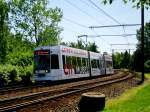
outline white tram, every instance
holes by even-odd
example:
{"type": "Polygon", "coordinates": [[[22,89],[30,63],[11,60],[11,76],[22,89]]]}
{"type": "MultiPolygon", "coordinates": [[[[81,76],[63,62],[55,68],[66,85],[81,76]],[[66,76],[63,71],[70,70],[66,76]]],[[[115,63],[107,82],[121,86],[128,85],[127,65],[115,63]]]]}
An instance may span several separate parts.
{"type": "Polygon", "coordinates": [[[34,77],[35,81],[52,81],[70,79],[86,77],[97,76],[103,74],[109,74],[113,73],[112,63],[112,59],[111,56],[107,55],[108,56],[104,55],[104,56],[98,53],[90,52],[84,50],[68,47],[60,45],[56,46],[42,46],[35,49],[34,54],[34,77]]]}

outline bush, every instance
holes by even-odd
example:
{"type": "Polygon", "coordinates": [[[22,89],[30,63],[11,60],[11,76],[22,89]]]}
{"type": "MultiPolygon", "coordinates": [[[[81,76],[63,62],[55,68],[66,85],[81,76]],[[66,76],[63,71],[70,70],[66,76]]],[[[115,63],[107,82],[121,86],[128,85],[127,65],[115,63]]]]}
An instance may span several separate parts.
{"type": "Polygon", "coordinates": [[[32,83],[33,66],[32,65],[24,67],[15,66],[8,64],[4,65],[0,65],[0,86],[5,86],[9,85],[13,86],[11,85],[22,84],[28,84],[32,83]]]}
{"type": "Polygon", "coordinates": [[[146,73],[150,73],[150,60],[147,60],[144,64],[144,69],[146,73]]]}
{"type": "Polygon", "coordinates": [[[1,79],[1,84],[0,85],[3,86],[8,85],[9,81],[10,83],[9,77],[9,73],[12,69],[12,65],[0,65],[0,73],[1,77],[0,75],[1,79]]]}
{"type": "Polygon", "coordinates": [[[19,70],[17,66],[13,66],[13,68],[10,72],[9,70],[9,78],[10,82],[9,85],[15,85],[20,84],[18,83],[22,80],[21,79],[19,75],[19,70]]]}
{"type": "Polygon", "coordinates": [[[31,65],[32,65],[33,61],[33,53],[31,52],[24,52],[26,53],[22,52],[17,53],[15,55],[15,53],[8,56],[8,63],[13,64],[11,65],[24,67],[31,65]]]}
{"type": "Polygon", "coordinates": [[[34,81],[32,80],[33,74],[33,65],[29,65],[31,66],[27,66],[26,68],[21,68],[20,66],[20,71],[21,75],[20,75],[22,80],[21,83],[25,85],[29,85],[30,84],[34,81]]]}

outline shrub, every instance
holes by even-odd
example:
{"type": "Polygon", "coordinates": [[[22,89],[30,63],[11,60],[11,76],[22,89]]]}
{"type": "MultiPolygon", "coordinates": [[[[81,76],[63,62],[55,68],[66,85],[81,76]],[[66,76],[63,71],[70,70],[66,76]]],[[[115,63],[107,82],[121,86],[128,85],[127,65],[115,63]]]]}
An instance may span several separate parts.
{"type": "Polygon", "coordinates": [[[9,76],[9,70],[11,70],[12,66],[10,65],[0,65],[0,76],[1,74],[0,79],[1,77],[0,81],[1,79],[0,83],[2,83],[0,85],[3,86],[8,85],[9,81],[10,83],[9,76]]]}
{"type": "Polygon", "coordinates": [[[24,68],[20,68],[21,77],[22,81],[21,83],[25,85],[28,85],[32,83],[34,81],[32,80],[33,74],[33,65],[29,65],[31,66],[28,66],[24,68]]]}
{"type": "Polygon", "coordinates": [[[12,65],[24,67],[27,66],[32,65],[33,60],[33,56],[32,52],[24,52],[26,53],[22,52],[18,52],[20,53],[15,53],[17,54],[14,53],[10,55],[9,55],[8,59],[8,63],[12,64],[12,65]]]}
{"type": "Polygon", "coordinates": [[[7,65],[0,65],[0,86],[5,86],[9,85],[13,86],[11,85],[22,84],[31,84],[32,82],[32,75],[33,67],[32,65],[24,67],[11,65],[9,64],[5,64],[7,65]]]}
{"type": "Polygon", "coordinates": [[[8,84],[13,85],[20,84],[18,83],[22,80],[21,79],[19,75],[19,70],[17,66],[13,66],[13,68],[10,72],[9,70],[9,77],[10,83],[8,84]]]}

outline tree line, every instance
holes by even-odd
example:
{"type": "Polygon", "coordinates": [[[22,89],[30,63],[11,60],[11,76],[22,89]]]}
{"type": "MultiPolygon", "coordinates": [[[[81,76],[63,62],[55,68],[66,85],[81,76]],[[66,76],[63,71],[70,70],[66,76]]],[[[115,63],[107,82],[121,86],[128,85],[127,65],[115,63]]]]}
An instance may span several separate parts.
{"type": "MultiPolygon", "coordinates": [[[[127,50],[125,53],[115,53],[113,56],[114,68],[120,69],[121,68],[129,68],[136,71],[140,72],[141,70],[142,61],[141,60],[142,56],[141,49],[142,48],[141,45],[142,47],[141,42],[141,27],[138,31],[137,29],[136,37],[138,41],[137,45],[136,46],[136,50],[131,56],[130,54],[127,50]]],[[[149,22],[145,24],[144,31],[144,68],[145,72],[150,72],[150,22],[149,22]]]]}

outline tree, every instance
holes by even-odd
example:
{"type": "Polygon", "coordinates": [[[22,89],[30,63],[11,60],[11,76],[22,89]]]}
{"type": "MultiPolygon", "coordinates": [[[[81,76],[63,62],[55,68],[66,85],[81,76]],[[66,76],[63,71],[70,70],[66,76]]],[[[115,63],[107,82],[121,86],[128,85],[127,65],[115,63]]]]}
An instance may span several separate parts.
{"type": "MultiPolygon", "coordinates": [[[[140,6],[142,5],[140,4],[145,5],[146,8],[149,8],[150,6],[150,1],[148,0],[122,0],[124,3],[131,2],[129,1],[133,2],[135,8],[135,5],[138,9],[140,6]]],[[[105,4],[109,3],[111,4],[114,3],[112,2],[116,0],[114,0],[103,0],[104,5],[105,4]]]]}
{"type": "MultiPolygon", "coordinates": [[[[132,62],[132,68],[137,71],[141,71],[141,66],[140,65],[142,64],[141,60],[142,56],[141,51],[141,27],[138,31],[137,29],[137,35],[136,36],[138,41],[137,48],[134,54],[132,62]]],[[[144,27],[144,63],[148,60],[150,60],[150,22],[148,23],[146,23],[144,27]]]]}
{"type": "Polygon", "coordinates": [[[124,52],[123,57],[121,63],[121,68],[129,68],[130,62],[130,55],[126,50],[125,53],[124,52]]]}
{"type": "Polygon", "coordinates": [[[126,51],[124,53],[120,53],[116,52],[117,53],[113,54],[112,58],[113,56],[113,65],[115,69],[125,68],[128,69],[129,68],[131,63],[130,58],[131,57],[129,53],[126,51]]]}
{"type": "Polygon", "coordinates": [[[62,30],[63,29],[58,26],[58,24],[61,20],[62,16],[62,11],[58,8],[48,8],[47,3],[48,5],[48,0],[0,0],[0,86],[8,85],[10,84],[14,85],[16,83],[22,83],[18,81],[20,81],[24,82],[26,84],[30,82],[31,82],[31,77],[33,73],[33,51],[34,47],[42,45],[56,44],[61,41],[59,36],[62,30]]]}
{"type": "Polygon", "coordinates": [[[67,45],[74,48],[77,48],[90,51],[99,53],[98,48],[98,46],[94,43],[90,43],[90,41],[87,45],[83,44],[83,42],[79,40],[78,39],[77,43],[73,42],[69,43],[70,44],[64,43],[62,44],[67,45]]]}
{"type": "Polygon", "coordinates": [[[142,58],[141,55],[141,50],[139,50],[137,49],[134,53],[132,57],[131,64],[132,70],[134,70],[140,72],[141,72],[141,66],[140,65],[142,64],[141,59],[142,58]]]}
{"type": "Polygon", "coordinates": [[[7,37],[9,33],[7,23],[8,17],[9,7],[7,3],[3,0],[0,0],[0,62],[4,63],[5,61],[5,60],[7,53],[7,47],[8,49],[7,44],[7,37]]]}
{"type": "Polygon", "coordinates": [[[62,13],[60,9],[56,7],[57,8],[52,9],[47,7],[48,1],[49,0],[12,0],[11,2],[10,0],[11,8],[11,14],[12,12],[11,20],[14,21],[15,26],[14,28],[16,32],[19,32],[27,38],[30,38],[31,41],[35,41],[36,45],[36,46],[43,45],[43,41],[50,41],[51,38],[48,39],[48,33],[54,34],[50,37],[52,37],[53,35],[52,42],[55,37],[57,41],[60,31],[58,28],[58,21],[59,23],[62,17],[62,13]]]}
{"type": "Polygon", "coordinates": [[[59,36],[62,30],[62,28],[59,28],[56,24],[55,26],[49,25],[51,26],[46,26],[45,30],[43,32],[39,33],[38,37],[40,38],[40,45],[43,45],[41,46],[46,45],[55,45],[59,43],[60,43],[61,39],[60,40],[59,36]]]}
{"type": "Polygon", "coordinates": [[[97,52],[98,53],[99,52],[97,48],[99,47],[94,43],[96,42],[92,43],[88,43],[87,48],[89,51],[97,52]]]}
{"type": "Polygon", "coordinates": [[[115,69],[120,69],[121,67],[122,55],[121,53],[117,52],[114,54],[113,54],[112,58],[113,56],[113,65],[115,69]]]}
{"type": "Polygon", "coordinates": [[[75,48],[83,49],[86,50],[86,48],[82,41],[78,40],[77,43],[73,42],[69,43],[69,46],[75,48]]]}
{"type": "MultiPolygon", "coordinates": [[[[148,23],[146,23],[144,27],[144,60],[147,61],[145,60],[150,60],[150,22],[148,23]]],[[[138,42],[137,46],[137,50],[141,50],[141,27],[138,31],[137,29],[137,35],[136,35],[138,42]]]]}

